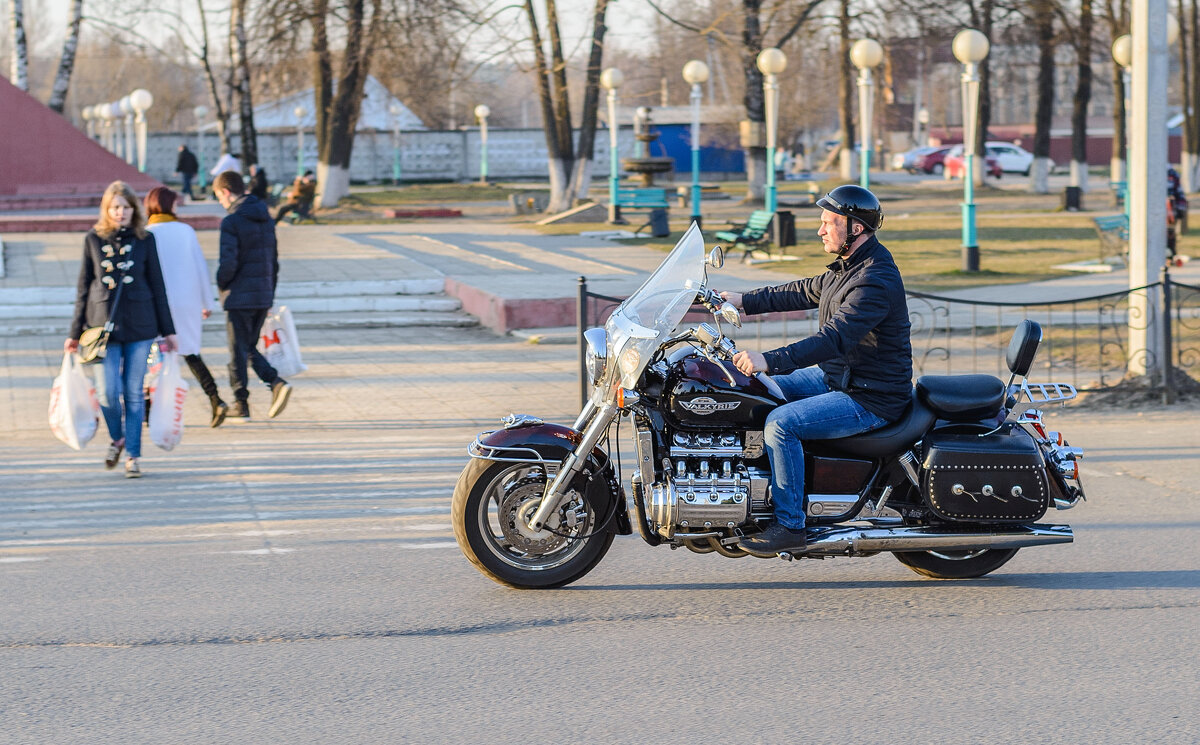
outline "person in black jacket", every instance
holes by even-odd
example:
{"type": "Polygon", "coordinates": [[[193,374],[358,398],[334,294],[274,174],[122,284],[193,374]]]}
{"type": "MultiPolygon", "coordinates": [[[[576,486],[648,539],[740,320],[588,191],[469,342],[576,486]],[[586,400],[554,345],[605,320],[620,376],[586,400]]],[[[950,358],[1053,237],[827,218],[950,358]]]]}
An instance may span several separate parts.
{"type": "Polygon", "coordinates": [[[115,468],[123,449],[129,454],[125,465],[126,478],[140,477],[141,437],[145,413],[143,385],[149,351],[156,337],[161,336],[160,349],[166,353],[176,348],[175,333],[154,237],[145,230],[146,221],[138,199],[125,183],[118,181],[108,185],[102,197],[99,221],[85,237],[72,324],[63,348],[70,354],[79,350],[79,338],[86,328],[106,325],[117,290],[121,286],[103,364],[96,377],[97,398],[112,441],[104,459],[107,469],[115,468]]]}
{"type": "Polygon", "coordinates": [[[182,187],[181,191],[187,195],[189,199],[194,199],[192,188],[192,182],[199,170],[199,165],[196,156],[187,148],[186,144],[179,145],[179,153],[175,170],[180,174],[182,181],[182,187]]]}
{"type": "Polygon", "coordinates": [[[269,197],[270,185],[267,174],[264,168],[256,163],[249,166],[250,172],[250,177],[248,187],[249,193],[266,203],[269,197]]]}
{"type": "Polygon", "coordinates": [[[248,420],[249,414],[247,380],[247,360],[260,379],[270,388],[272,396],[268,416],[273,418],[283,411],[290,396],[291,387],[257,350],[256,345],[263,324],[273,302],[279,267],[274,222],[265,203],[253,195],[245,193],[245,185],[239,173],[225,170],[214,179],[213,190],[219,202],[230,213],[221,221],[217,286],[227,317],[226,328],[230,354],[229,371],[235,402],[226,420],[248,420]]]}
{"type": "Polygon", "coordinates": [[[743,373],[769,372],[789,401],[768,415],[763,439],[772,465],[771,488],[776,520],[766,531],[739,541],[741,549],[765,557],[806,548],[803,440],[845,437],[876,429],[900,418],[911,399],[912,360],[909,319],[902,277],[889,251],[874,237],[884,218],[879,202],[871,192],[854,184],[836,188],[816,203],[823,209],[819,232],[826,253],[836,257],[824,274],[742,294],[731,292],[722,293],[725,299],[751,314],[818,309],[820,327],[814,335],[766,353],[739,351],[733,363],[743,373]]]}

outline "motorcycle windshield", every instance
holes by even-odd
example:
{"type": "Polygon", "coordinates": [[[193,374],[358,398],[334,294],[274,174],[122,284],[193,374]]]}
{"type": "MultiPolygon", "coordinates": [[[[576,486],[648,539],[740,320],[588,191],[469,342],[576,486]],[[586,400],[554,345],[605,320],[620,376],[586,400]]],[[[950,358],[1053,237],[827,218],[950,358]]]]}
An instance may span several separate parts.
{"type": "Polygon", "coordinates": [[[700,229],[693,224],[665,260],[644,283],[613,312],[605,326],[608,342],[609,359],[617,364],[609,364],[608,384],[603,387],[608,397],[615,395],[615,384],[619,383],[622,388],[633,388],[656,349],[672,332],[685,316],[705,281],[705,247],[700,229]]]}

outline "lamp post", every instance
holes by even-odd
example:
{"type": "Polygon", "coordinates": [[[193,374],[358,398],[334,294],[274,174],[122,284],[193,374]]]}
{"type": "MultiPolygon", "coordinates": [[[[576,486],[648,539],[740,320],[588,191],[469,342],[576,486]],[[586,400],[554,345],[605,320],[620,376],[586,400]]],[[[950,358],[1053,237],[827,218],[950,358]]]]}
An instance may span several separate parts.
{"type": "Polygon", "coordinates": [[[692,220],[698,227],[702,224],[701,210],[700,161],[700,108],[702,97],[701,85],[709,79],[709,68],[703,61],[692,60],[685,64],[682,73],[684,80],[691,85],[690,98],[692,111],[691,132],[692,200],[692,220]]]}
{"type": "Polygon", "coordinates": [[[488,130],[487,119],[490,114],[490,108],[484,104],[478,104],[474,110],[474,114],[480,125],[481,150],[480,173],[480,184],[486,184],[488,180],[488,171],[487,148],[488,130]]]}
{"type": "Polygon", "coordinates": [[[1122,68],[1122,76],[1124,85],[1125,143],[1124,173],[1114,180],[1125,181],[1124,196],[1122,201],[1127,225],[1130,217],[1130,204],[1128,176],[1132,170],[1129,160],[1132,154],[1130,134],[1131,130],[1129,116],[1132,106],[1131,79],[1132,53],[1132,38],[1130,34],[1125,34],[1116,38],[1112,45],[1111,50],[1114,61],[1122,68]]]}
{"type": "Polygon", "coordinates": [[[399,185],[401,176],[400,141],[400,118],[403,112],[403,108],[398,101],[393,101],[389,106],[388,110],[392,118],[393,131],[392,146],[393,152],[392,179],[394,185],[399,185]]]}
{"type": "Polygon", "coordinates": [[[924,146],[929,146],[929,127],[930,115],[927,108],[921,107],[917,114],[921,135],[917,144],[924,146]]]}
{"type": "Polygon", "coordinates": [[[198,173],[199,185],[202,196],[207,184],[207,174],[204,159],[204,136],[203,123],[208,111],[207,107],[203,105],[198,105],[192,109],[197,123],[197,156],[199,169],[198,173]]]}
{"type": "Polygon", "coordinates": [[[137,161],[139,172],[146,172],[147,124],[145,116],[146,111],[153,105],[153,95],[147,90],[140,88],[135,90],[129,95],[130,104],[136,115],[137,139],[137,161]]]}
{"type": "Polygon", "coordinates": [[[124,153],[126,162],[133,166],[135,161],[134,144],[134,111],[129,94],[121,99],[119,103],[120,111],[124,116],[125,124],[125,146],[124,153]]]}
{"type": "Polygon", "coordinates": [[[871,39],[861,39],[852,45],[850,52],[850,60],[861,71],[858,80],[861,139],[861,154],[860,185],[864,188],[869,188],[869,177],[873,140],[872,133],[873,111],[873,82],[871,69],[881,63],[883,58],[883,48],[879,43],[871,39]]]}
{"type": "Polygon", "coordinates": [[[785,54],[777,48],[768,48],[759,53],[756,60],[757,67],[764,75],[764,95],[767,141],[767,160],[765,204],[766,210],[775,213],[777,206],[775,172],[775,156],[778,113],[778,92],[777,75],[786,69],[787,59],[785,54]]]}
{"type": "Polygon", "coordinates": [[[612,224],[625,224],[621,217],[618,201],[619,166],[618,161],[618,144],[619,124],[617,120],[617,91],[623,83],[623,75],[620,70],[614,67],[609,67],[602,72],[600,82],[607,91],[608,120],[610,135],[609,211],[608,222],[612,224]]]}
{"type": "Polygon", "coordinates": [[[963,116],[964,188],[964,201],[962,205],[962,269],[967,272],[977,272],[980,268],[979,249],[976,234],[974,192],[975,166],[975,154],[977,135],[979,84],[977,65],[987,56],[990,46],[986,35],[974,29],[965,29],[957,34],[953,40],[952,49],[955,56],[964,66],[962,77],[963,116]]]}
{"type": "Polygon", "coordinates": [[[304,173],[304,120],[308,112],[304,106],[298,105],[293,110],[293,114],[297,122],[297,147],[296,178],[302,177],[304,173]]]}
{"type": "Polygon", "coordinates": [[[80,113],[82,118],[84,121],[84,126],[85,132],[90,140],[93,135],[92,110],[91,105],[83,108],[80,113]]]}
{"type": "Polygon", "coordinates": [[[107,112],[108,125],[110,132],[110,151],[118,157],[123,157],[123,149],[121,119],[122,117],[119,102],[113,102],[105,105],[107,112]]]}

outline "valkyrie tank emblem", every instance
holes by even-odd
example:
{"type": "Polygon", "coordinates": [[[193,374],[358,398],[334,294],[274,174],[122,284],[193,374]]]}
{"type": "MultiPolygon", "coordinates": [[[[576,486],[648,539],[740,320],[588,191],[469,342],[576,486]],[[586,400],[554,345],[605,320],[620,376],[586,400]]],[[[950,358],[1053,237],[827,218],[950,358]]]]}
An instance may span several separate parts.
{"type": "Polygon", "coordinates": [[[696,415],[709,415],[719,411],[729,411],[737,408],[741,405],[741,401],[719,402],[707,396],[694,398],[688,401],[680,401],[680,405],[696,415]]]}

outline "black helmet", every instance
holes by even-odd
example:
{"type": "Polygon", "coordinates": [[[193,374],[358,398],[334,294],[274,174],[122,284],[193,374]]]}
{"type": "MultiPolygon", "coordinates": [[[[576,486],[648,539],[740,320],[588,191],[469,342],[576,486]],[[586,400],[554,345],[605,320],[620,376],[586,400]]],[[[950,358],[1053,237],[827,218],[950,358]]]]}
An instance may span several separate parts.
{"type": "Polygon", "coordinates": [[[879,201],[872,192],[858,185],[849,184],[835,188],[816,202],[817,206],[856,221],[863,225],[867,230],[876,231],[881,228],[883,221],[883,212],[879,201]]]}

